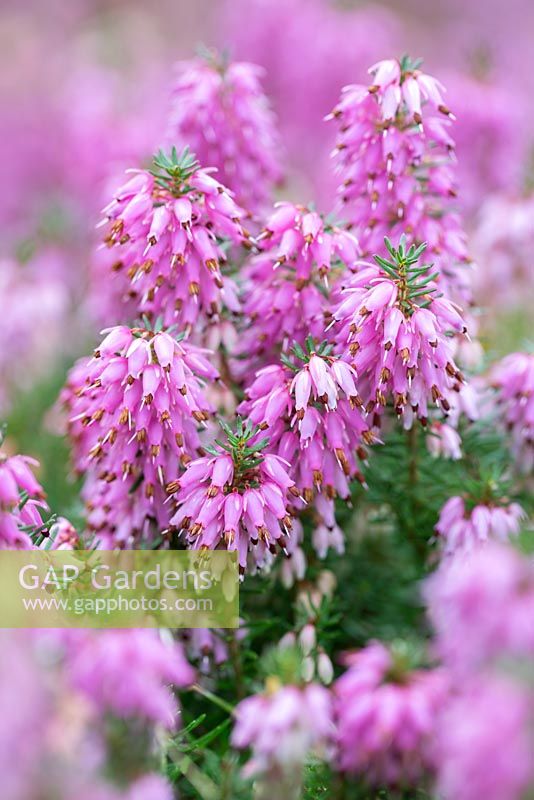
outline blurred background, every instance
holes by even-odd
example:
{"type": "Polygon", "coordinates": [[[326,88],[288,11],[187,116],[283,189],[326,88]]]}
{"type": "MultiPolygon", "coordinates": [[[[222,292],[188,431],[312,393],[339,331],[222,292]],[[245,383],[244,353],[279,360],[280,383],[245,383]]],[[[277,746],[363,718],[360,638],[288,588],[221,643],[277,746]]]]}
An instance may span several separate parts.
{"type": "Polygon", "coordinates": [[[446,3],[423,0],[360,3],[349,0],[155,0],[150,3],[132,0],[4,0],[0,8],[0,418],[8,422],[7,450],[29,453],[41,459],[41,476],[52,508],[76,522],[76,485],[69,477],[68,459],[54,405],[69,364],[90,348],[102,324],[101,303],[106,291],[98,266],[96,226],[101,210],[125,168],[145,164],[163,140],[176,60],[193,58],[199,44],[227,50],[231,58],[254,61],[264,68],[263,85],[279,118],[286,177],[278,195],[305,202],[314,201],[321,211],[334,208],[334,180],[329,158],[334,132],[323,120],[335,103],[344,84],[367,81],[367,69],[377,60],[405,54],[425,59],[425,69],[445,83],[449,106],[457,118],[458,204],[468,230],[473,261],[477,264],[476,299],[480,307],[482,340],[491,358],[525,346],[532,303],[531,260],[534,243],[533,146],[534,96],[534,4],[529,0],[450,0],[446,3]]]}

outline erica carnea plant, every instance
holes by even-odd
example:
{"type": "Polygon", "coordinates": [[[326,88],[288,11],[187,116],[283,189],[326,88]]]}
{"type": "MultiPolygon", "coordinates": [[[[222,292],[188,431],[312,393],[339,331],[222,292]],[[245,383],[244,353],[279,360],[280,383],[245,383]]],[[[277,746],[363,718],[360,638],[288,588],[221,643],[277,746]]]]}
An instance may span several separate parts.
{"type": "MultiPolygon", "coordinates": [[[[268,800],[369,800],[480,800],[525,800],[534,792],[533,735],[534,584],[531,535],[534,410],[534,359],[527,346],[498,360],[486,345],[491,318],[478,309],[470,277],[469,233],[460,212],[473,206],[457,194],[454,121],[442,83],[413,58],[379,60],[366,78],[351,67],[352,77],[324,128],[337,137],[330,179],[338,184],[337,202],[300,196],[300,183],[280,186],[285,146],[296,151],[279,90],[280,128],[261,85],[276,87],[276,76],[212,50],[178,67],[167,117],[155,140],[164,146],[151,161],[135,160],[105,206],[93,266],[92,315],[108,325],[76,361],[46,422],[49,429],[64,422],[72,473],[82,486],[63,507],[49,508],[45,493],[54,478],[7,435],[0,451],[0,548],[138,548],[236,551],[240,576],[240,630],[5,632],[0,647],[0,783],[8,800],[268,800]]],[[[0,403],[10,396],[30,353],[38,360],[54,346],[61,296],[33,265],[23,279],[9,260],[5,279],[27,302],[24,312],[9,308],[2,329],[0,403]]],[[[335,9],[293,0],[305,30],[322,39],[309,20],[320,20],[341,51],[308,76],[309,85],[291,95],[292,114],[311,92],[355,50],[353,22],[342,32],[335,9]]],[[[298,74],[309,73],[300,29],[279,30],[285,4],[251,3],[241,27],[262,48],[255,15],[271,13],[274,72],[300,58],[298,74]]],[[[326,90],[321,115],[335,101],[326,90]]]]}

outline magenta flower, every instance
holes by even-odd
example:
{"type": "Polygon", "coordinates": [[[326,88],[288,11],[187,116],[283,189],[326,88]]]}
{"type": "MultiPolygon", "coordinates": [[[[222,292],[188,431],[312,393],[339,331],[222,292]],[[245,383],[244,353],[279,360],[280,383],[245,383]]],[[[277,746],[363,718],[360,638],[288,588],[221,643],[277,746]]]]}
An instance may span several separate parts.
{"type": "Polygon", "coordinates": [[[525,792],[534,783],[532,717],[534,706],[531,691],[505,678],[477,676],[463,685],[458,696],[452,699],[441,718],[437,733],[436,751],[439,760],[438,785],[439,796],[447,800],[478,800],[483,797],[489,800],[520,800],[526,796],[525,792]]]}
{"type": "Polygon", "coordinates": [[[462,223],[450,203],[455,193],[453,142],[449,132],[451,115],[443,100],[444,89],[439,82],[419,69],[419,63],[404,57],[400,62],[396,60],[383,61],[370,68],[372,86],[354,85],[345,87],[340,101],[328,119],[336,119],[339,129],[335,156],[340,180],[339,195],[365,255],[382,251],[384,235],[397,240],[405,231],[416,245],[426,242],[429,254],[436,269],[439,285],[448,295],[452,291],[460,297],[470,299],[470,288],[464,267],[468,259],[462,223]]]}
{"type": "Polygon", "coordinates": [[[175,495],[176,511],[171,520],[171,526],[183,531],[187,542],[192,549],[221,547],[238,552],[240,572],[244,572],[247,565],[247,554],[251,554],[252,564],[260,567],[270,564],[270,555],[286,548],[286,539],[290,534],[292,525],[289,495],[299,496],[288,474],[288,463],[277,455],[261,452],[269,443],[268,439],[257,440],[258,429],[248,421],[245,426],[239,417],[236,432],[223,425],[229,443],[217,443],[216,447],[207,448],[209,455],[190,462],[183,476],[169,485],[166,490],[175,495]]]}
{"type": "MultiPolygon", "coordinates": [[[[245,698],[235,709],[236,722],[232,735],[232,745],[238,749],[251,748],[252,756],[245,768],[245,775],[262,777],[280,788],[286,785],[300,782],[300,773],[307,758],[311,756],[327,757],[331,745],[333,730],[331,702],[329,691],[320,685],[312,683],[302,686],[290,685],[282,686],[276,677],[268,679],[265,693],[245,698]]],[[[283,796],[294,797],[288,794],[283,796]]]]}
{"type": "Polygon", "coordinates": [[[401,238],[399,248],[395,249],[386,239],[390,261],[376,256],[377,268],[371,265],[356,275],[343,292],[341,301],[334,311],[334,319],[339,323],[338,339],[346,357],[354,365],[359,377],[359,385],[367,410],[380,416],[389,400],[407,428],[411,427],[413,418],[417,416],[425,425],[430,413],[429,404],[435,405],[445,413],[449,411],[464,379],[455,363],[452,342],[447,333],[463,334],[466,327],[459,308],[443,297],[435,297],[435,274],[427,275],[429,267],[417,263],[425,246],[405,248],[405,239],[401,238]]]}
{"type": "Polygon", "coordinates": [[[200,449],[198,427],[205,424],[213,410],[205,397],[205,381],[216,381],[219,375],[206,358],[207,352],[184,341],[177,341],[167,332],[120,326],[109,330],[92,359],[79,362],[71,372],[62,397],[68,413],[68,431],[72,441],[76,469],[87,476],[84,494],[89,509],[89,526],[99,536],[124,545],[150,537],[152,522],[161,529],[168,525],[169,515],[164,487],[200,449]]]}
{"type": "Polygon", "coordinates": [[[174,88],[167,137],[171,145],[190,146],[202,163],[217,168],[221,181],[233,191],[239,203],[254,213],[261,211],[270,199],[274,185],[281,180],[282,173],[279,161],[280,142],[274,115],[261,86],[262,69],[254,64],[243,62],[229,62],[215,51],[208,51],[204,57],[177,64],[177,78],[174,88]]]}
{"type": "Polygon", "coordinates": [[[313,537],[314,546],[322,557],[331,546],[339,552],[343,552],[343,534],[336,524],[334,512],[334,497],[350,497],[350,481],[356,479],[363,483],[363,477],[358,467],[358,461],[366,457],[365,446],[376,442],[376,433],[369,428],[361,409],[362,404],[356,387],[357,377],[355,370],[347,363],[332,354],[332,347],[325,342],[316,346],[312,337],[307,337],[304,351],[298,344],[294,344],[293,357],[283,356],[283,365],[271,365],[258,371],[252,384],[247,388],[244,401],[237,409],[269,435],[270,449],[290,464],[290,475],[306,503],[312,503],[316,527],[313,537]]]}
{"type": "MultiPolygon", "coordinates": [[[[113,200],[104,210],[108,223],[104,242],[114,253],[108,279],[119,281],[126,308],[134,302],[138,312],[146,314],[153,318],[162,317],[166,325],[177,323],[182,329],[192,326],[198,319],[216,316],[224,303],[232,312],[238,309],[234,282],[221,271],[227,257],[220,240],[236,245],[248,242],[248,235],[242,225],[244,211],[235,203],[231,193],[210,174],[211,170],[202,169],[187,149],[179,157],[174,148],[169,158],[162,151],[154,160],[154,171],[134,170],[131,178],[117,191],[113,200]]],[[[118,317],[124,319],[125,314],[117,308],[118,317]]]]}
{"type": "Polygon", "coordinates": [[[156,632],[148,630],[100,631],[97,635],[80,635],[73,638],[66,660],[66,676],[76,690],[82,693],[93,704],[100,714],[110,713],[120,718],[134,717],[173,728],[177,724],[178,707],[176,699],[168,684],[181,688],[191,685],[195,678],[195,672],[187,661],[179,644],[166,645],[156,632]]]}
{"type": "Polygon", "coordinates": [[[447,694],[447,679],[440,669],[409,672],[396,661],[393,653],[380,643],[376,642],[346,658],[348,669],[334,684],[334,711],[337,728],[338,766],[340,770],[361,775],[368,783],[393,785],[418,781],[434,766],[430,746],[436,728],[437,716],[447,694]]]}
{"type": "Polygon", "coordinates": [[[447,501],[441,510],[438,522],[435,527],[444,555],[469,552],[490,540],[505,542],[519,533],[522,519],[526,516],[524,511],[519,504],[506,501],[476,504],[468,511],[464,498],[455,495],[447,501]]]}
{"type": "Polygon", "coordinates": [[[504,358],[493,367],[490,373],[490,381],[497,391],[497,401],[507,430],[511,439],[511,448],[521,470],[527,473],[532,471],[534,467],[534,355],[527,353],[512,353],[504,358]]]}
{"type": "Polygon", "coordinates": [[[285,351],[296,341],[303,345],[308,333],[320,340],[331,315],[327,297],[328,287],[348,268],[355,268],[359,255],[358,242],[352,234],[324,220],[316,211],[287,202],[277,204],[258,239],[260,252],[250,258],[244,269],[245,280],[244,313],[249,321],[238,344],[237,353],[242,359],[244,366],[257,368],[259,357],[264,363],[278,359],[280,350],[285,351]]]}
{"type": "MultiPolygon", "coordinates": [[[[18,455],[9,457],[0,452],[0,549],[31,549],[34,545],[30,534],[42,528],[43,520],[39,510],[48,510],[44,501],[45,494],[42,487],[33,474],[32,467],[38,466],[38,462],[26,456],[18,455]]],[[[0,445],[2,442],[2,433],[0,429],[0,445]]]]}

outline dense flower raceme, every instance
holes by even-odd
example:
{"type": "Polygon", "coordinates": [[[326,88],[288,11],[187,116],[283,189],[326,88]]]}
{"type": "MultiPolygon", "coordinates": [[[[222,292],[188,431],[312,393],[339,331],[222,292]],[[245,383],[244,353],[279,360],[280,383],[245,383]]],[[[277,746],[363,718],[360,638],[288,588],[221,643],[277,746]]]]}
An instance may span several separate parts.
{"type": "Polygon", "coordinates": [[[199,426],[205,425],[213,409],[205,397],[204,381],[216,381],[219,375],[206,358],[206,352],[185,341],[177,341],[169,332],[119,326],[110,330],[91,359],[79,362],[71,372],[62,396],[68,415],[68,432],[72,442],[76,469],[87,476],[84,492],[89,511],[89,526],[105,541],[126,544],[151,536],[151,522],[156,521],[161,529],[168,525],[170,508],[164,505],[166,483],[175,478],[186,463],[198,453],[200,447],[199,426]]]}
{"type": "MultiPolygon", "coordinates": [[[[281,685],[277,678],[269,678],[264,693],[245,698],[235,709],[236,722],[232,736],[232,744],[239,749],[250,747],[253,755],[245,767],[245,774],[263,777],[273,782],[272,788],[278,789],[285,786],[288,792],[300,783],[300,772],[307,758],[313,755],[325,757],[331,747],[333,728],[331,699],[328,690],[318,684],[310,683],[302,686],[294,685],[281,685]]],[[[293,798],[293,793],[282,796],[293,798]]]]}
{"type": "Polygon", "coordinates": [[[376,256],[377,266],[369,265],[352,278],[341,294],[341,301],[332,313],[338,324],[338,340],[346,358],[351,361],[359,376],[358,386],[368,411],[380,415],[389,401],[409,429],[415,416],[425,424],[431,412],[429,404],[436,405],[446,414],[457,400],[464,379],[454,360],[453,342],[448,333],[464,334],[466,329],[460,309],[447,299],[435,295],[434,274],[428,274],[430,267],[417,265],[424,247],[405,249],[405,240],[403,236],[397,250],[386,240],[390,261],[376,256]]]}
{"type": "Polygon", "coordinates": [[[524,511],[519,504],[505,500],[494,502],[480,503],[468,508],[463,497],[459,496],[453,496],[445,504],[441,510],[438,522],[435,527],[444,555],[469,552],[490,540],[505,542],[519,532],[522,519],[526,516],[524,511]]]}
{"type": "Polygon", "coordinates": [[[306,207],[287,202],[277,204],[258,238],[260,252],[252,256],[245,265],[243,272],[245,286],[243,312],[248,322],[236,351],[245,365],[257,370],[258,358],[269,361],[278,358],[280,350],[287,350],[296,339],[301,345],[308,334],[320,339],[329,320],[328,289],[346,269],[355,269],[359,254],[358,243],[352,234],[326,221],[316,212],[306,207]]]}
{"type": "Polygon", "coordinates": [[[268,435],[271,449],[290,464],[290,474],[306,503],[314,502],[313,509],[316,525],[312,543],[322,558],[330,546],[339,551],[343,551],[343,535],[336,524],[334,512],[334,497],[339,496],[347,500],[351,495],[350,482],[354,479],[364,481],[358,467],[358,460],[366,457],[365,444],[372,444],[376,438],[375,432],[370,429],[361,408],[362,404],[356,387],[357,377],[355,370],[348,364],[332,354],[332,347],[325,342],[317,346],[309,336],[305,342],[306,350],[295,344],[292,358],[284,356],[282,364],[269,366],[259,370],[252,384],[247,388],[244,401],[239,408],[240,413],[245,414],[268,435]]]}
{"type": "Polygon", "coordinates": [[[272,554],[286,549],[286,542],[292,527],[290,496],[294,499],[298,492],[288,474],[288,463],[275,454],[261,452],[269,443],[268,439],[257,441],[257,427],[238,419],[236,433],[224,424],[227,442],[206,448],[210,454],[189,463],[183,476],[167,485],[167,491],[175,495],[177,510],[171,520],[171,526],[183,531],[188,544],[195,549],[224,547],[231,551],[237,551],[240,571],[244,573],[249,553],[252,566],[264,566],[270,563],[272,554]]]}
{"type": "Polygon", "coordinates": [[[177,64],[177,79],[174,86],[167,138],[171,145],[190,146],[202,163],[217,168],[221,181],[234,192],[238,202],[251,212],[259,212],[270,199],[273,187],[282,177],[279,155],[281,146],[274,116],[261,86],[262,68],[247,62],[228,62],[224,56],[208,50],[203,58],[177,64]]]}
{"type": "Polygon", "coordinates": [[[105,243],[110,249],[108,279],[119,282],[125,309],[116,308],[117,319],[123,320],[134,303],[138,313],[144,313],[155,319],[161,316],[167,326],[175,322],[182,329],[218,314],[224,303],[232,312],[238,309],[235,283],[221,271],[227,259],[226,245],[249,244],[248,234],[241,224],[245,213],[235,202],[231,193],[213,177],[211,169],[202,169],[187,149],[180,155],[173,149],[168,157],[161,151],[154,161],[154,171],[134,170],[129,180],[116,192],[113,200],[104,210],[106,217],[105,243]]]}
{"type": "Polygon", "coordinates": [[[82,800],[170,800],[172,793],[164,778],[151,773],[154,723],[175,724],[176,701],[166,683],[171,680],[180,686],[188,685],[193,678],[192,670],[183,660],[179,646],[165,646],[154,631],[89,632],[75,631],[26,632],[3,632],[0,662],[0,693],[3,713],[0,722],[0,732],[3,744],[0,756],[3,793],[10,800],[37,800],[45,795],[60,800],[76,797],[82,800]],[[124,733],[120,749],[108,753],[107,736],[109,726],[126,718],[137,723],[132,730],[124,733]],[[133,765],[129,759],[128,748],[135,749],[135,739],[142,738],[145,748],[133,765]]]}
{"type": "Polygon", "coordinates": [[[347,671],[334,683],[334,706],[338,743],[338,765],[340,770],[358,774],[371,784],[398,784],[420,781],[428,770],[434,766],[430,745],[435,729],[437,715],[447,696],[447,678],[440,669],[408,671],[402,663],[396,664],[396,654],[377,641],[364,649],[346,657],[347,671]]]}
{"type": "Polygon", "coordinates": [[[526,473],[532,472],[534,468],[534,354],[517,352],[510,354],[494,365],[490,372],[489,380],[496,390],[496,399],[501,412],[504,423],[511,439],[511,448],[520,469],[526,473]]]}
{"type": "Polygon", "coordinates": [[[436,650],[452,674],[454,690],[439,719],[435,747],[438,764],[438,792],[446,800],[472,800],[484,796],[496,800],[520,800],[534,783],[532,756],[534,745],[534,695],[530,679],[534,654],[534,572],[532,562],[506,545],[491,543],[470,558],[447,560],[426,585],[431,619],[436,631],[436,650]]]}
{"type": "Polygon", "coordinates": [[[336,119],[339,129],[335,156],[341,183],[339,193],[344,206],[344,214],[353,225],[364,254],[382,252],[384,235],[396,239],[405,231],[415,244],[427,242],[429,255],[436,266],[438,283],[444,292],[470,300],[470,288],[465,266],[468,260],[465,238],[460,219],[450,203],[456,192],[452,156],[454,144],[449,132],[450,113],[443,101],[443,88],[437,80],[419,70],[417,64],[405,58],[401,62],[394,60],[380,62],[370,69],[372,86],[354,85],[346,87],[340,101],[329,117],[336,119]]]}

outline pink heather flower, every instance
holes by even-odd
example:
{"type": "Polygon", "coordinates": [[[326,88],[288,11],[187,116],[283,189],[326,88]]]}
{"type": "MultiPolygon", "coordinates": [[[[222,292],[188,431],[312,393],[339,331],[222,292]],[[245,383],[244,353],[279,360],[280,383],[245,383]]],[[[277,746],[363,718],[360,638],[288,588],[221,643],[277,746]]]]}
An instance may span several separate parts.
{"type": "Polygon", "coordinates": [[[279,159],[280,142],[274,116],[261,86],[262,68],[247,62],[229,62],[215,51],[208,51],[204,57],[177,64],[177,79],[174,86],[167,137],[169,145],[190,146],[202,163],[217,168],[221,181],[233,191],[238,202],[247,209],[255,213],[261,211],[270,198],[274,185],[281,180],[282,174],[279,159]]]}
{"type": "Polygon", "coordinates": [[[302,687],[294,685],[281,686],[276,678],[269,678],[264,693],[245,698],[235,709],[236,722],[232,735],[232,745],[239,749],[251,747],[252,755],[245,768],[245,774],[270,779],[278,786],[282,786],[293,777],[298,784],[300,771],[309,756],[324,757],[328,755],[333,731],[331,701],[329,692],[322,686],[311,683],[302,687]]]}
{"type": "Polygon", "coordinates": [[[436,751],[439,760],[438,781],[438,795],[446,800],[520,800],[528,795],[527,789],[534,784],[534,769],[532,757],[534,742],[532,727],[534,704],[531,690],[505,678],[477,676],[461,686],[460,694],[452,699],[441,718],[437,731],[436,751]]]}
{"type": "Polygon", "coordinates": [[[449,411],[462,384],[463,377],[455,363],[450,332],[461,334],[465,332],[465,325],[459,308],[445,298],[434,296],[433,275],[423,277],[427,268],[416,266],[423,247],[416,250],[413,245],[406,253],[402,239],[398,251],[388,243],[390,262],[376,257],[380,267],[369,266],[355,276],[342,293],[340,302],[334,311],[334,318],[338,323],[338,340],[346,358],[351,361],[359,376],[359,385],[367,411],[380,415],[389,400],[407,428],[411,427],[413,418],[417,417],[425,424],[430,414],[429,405],[437,405],[445,414],[449,411]]]}
{"type": "Polygon", "coordinates": [[[375,642],[345,659],[349,669],[334,683],[334,711],[337,728],[338,766],[341,771],[359,774],[371,784],[399,784],[419,781],[433,765],[429,744],[436,730],[438,713],[446,697],[447,685],[444,673],[439,670],[399,672],[392,654],[382,643],[375,642]]]}
{"type": "MultiPolygon", "coordinates": [[[[154,160],[155,171],[133,170],[131,178],[116,192],[113,200],[104,210],[108,223],[104,241],[114,254],[107,279],[120,281],[122,297],[129,308],[134,302],[138,312],[154,318],[162,317],[166,325],[177,323],[181,329],[192,326],[197,320],[218,315],[224,303],[232,312],[238,309],[235,283],[221,272],[226,256],[220,240],[235,245],[248,242],[248,234],[242,226],[243,211],[235,202],[231,193],[211,175],[212,170],[201,169],[193,156],[186,150],[179,157],[174,148],[169,158],[161,152],[154,160]]],[[[118,310],[119,318],[126,316],[118,310]]]]}
{"type": "Polygon", "coordinates": [[[439,456],[453,460],[458,460],[462,458],[461,443],[461,437],[455,428],[448,424],[438,421],[434,421],[429,427],[429,435],[426,441],[428,449],[435,458],[439,456]]]}
{"type": "Polygon", "coordinates": [[[293,361],[286,356],[283,365],[271,365],[258,371],[252,384],[246,389],[244,402],[237,409],[267,433],[270,443],[270,448],[290,465],[290,475],[306,503],[314,503],[315,530],[312,543],[322,558],[330,547],[343,553],[344,536],[336,524],[334,512],[334,497],[350,497],[350,481],[356,479],[363,483],[363,477],[358,467],[358,459],[366,459],[364,444],[372,444],[377,438],[366,422],[360,407],[361,403],[356,386],[357,380],[356,372],[350,365],[331,354],[332,348],[325,341],[318,347],[309,336],[306,341],[307,353],[296,344],[293,361]]]}
{"type": "Polygon", "coordinates": [[[497,401],[502,417],[511,440],[511,448],[520,469],[526,473],[531,472],[534,468],[534,355],[527,353],[512,353],[493,366],[489,378],[491,384],[495,387],[497,394],[497,401]]]}
{"type": "Polygon", "coordinates": [[[487,665],[493,661],[515,657],[531,657],[534,653],[534,567],[531,561],[523,557],[509,546],[490,542],[468,559],[448,559],[427,582],[426,594],[431,620],[437,635],[436,649],[447,665],[462,674],[481,665],[487,665]]]}
{"type": "Polygon", "coordinates": [[[33,528],[40,529],[44,520],[38,510],[46,510],[44,490],[35,477],[31,468],[38,466],[38,462],[26,456],[19,455],[7,456],[0,452],[0,549],[31,549],[33,544],[29,529],[33,528]]]}
{"type": "Polygon", "coordinates": [[[394,60],[382,61],[370,68],[371,86],[353,85],[345,87],[340,101],[328,119],[336,119],[339,129],[335,157],[341,182],[339,193],[347,217],[353,226],[364,255],[383,251],[384,235],[397,240],[406,231],[415,244],[427,243],[429,256],[436,270],[439,286],[450,295],[451,290],[464,299],[470,299],[470,289],[463,268],[468,259],[464,234],[460,219],[453,209],[451,199],[455,196],[454,143],[449,132],[450,113],[443,101],[444,89],[437,80],[419,70],[418,64],[405,57],[401,62],[394,60]]]}
{"type": "Polygon", "coordinates": [[[190,462],[183,476],[168,486],[167,491],[175,494],[176,512],[170,522],[171,526],[183,531],[187,542],[192,549],[221,547],[237,552],[241,573],[246,569],[248,552],[254,564],[261,567],[270,563],[270,553],[275,554],[278,548],[284,550],[292,525],[289,494],[299,496],[288,474],[288,463],[277,455],[260,453],[269,444],[267,439],[251,441],[257,436],[257,428],[238,419],[237,433],[225,428],[229,445],[208,448],[209,455],[190,462]]]}
{"type": "Polygon", "coordinates": [[[468,511],[464,499],[458,495],[449,499],[441,509],[438,522],[435,527],[444,555],[452,555],[458,553],[468,553],[490,540],[505,542],[519,533],[522,519],[526,516],[524,511],[519,504],[502,501],[498,503],[478,504],[468,511]]]}
{"type": "Polygon", "coordinates": [[[249,321],[236,350],[248,366],[253,360],[256,369],[258,357],[266,361],[278,359],[280,350],[287,350],[294,340],[303,345],[305,337],[310,334],[320,340],[323,336],[330,312],[326,294],[330,283],[336,280],[340,273],[347,269],[355,268],[359,255],[358,242],[352,234],[326,222],[316,211],[287,202],[277,203],[258,239],[260,252],[250,258],[244,269],[245,282],[244,313],[249,321]]]}
{"type": "Polygon", "coordinates": [[[218,374],[206,358],[207,352],[184,341],[176,341],[168,332],[118,326],[109,330],[92,359],[80,361],[72,370],[62,397],[68,413],[68,431],[73,444],[74,461],[78,471],[88,475],[84,492],[90,513],[90,527],[103,537],[109,536],[117,543],[128,544],[150,536],[150,521],[156,521],[160,529],[168,525],[169,511],[164,504],[166,497],[164,487],[197,452],[200,446],[198,427],[207,421],[212,410],[205,397],[204,382],[217,380],[218,374]]]}
{"type": "Polygon", "coordinates": [[[97,632],[101,635],[82,635],[73,638],[67,658],[67,676],[74,688],[91,701],[101,714],[111,713],[120,718],[135,717],[172,728],[176,726],[178,711],[177,701],[168,684],[181,688],[191,685],[196,677],[194,671],[185,658],[181,645],[174,643],[169,646],[163,642],[158,633],[150,630],[130,630],[97,632]]]}

